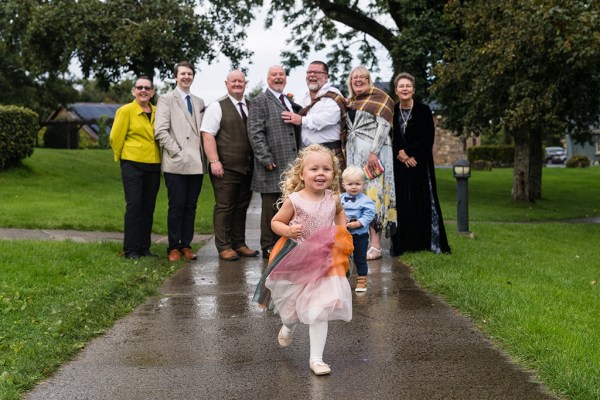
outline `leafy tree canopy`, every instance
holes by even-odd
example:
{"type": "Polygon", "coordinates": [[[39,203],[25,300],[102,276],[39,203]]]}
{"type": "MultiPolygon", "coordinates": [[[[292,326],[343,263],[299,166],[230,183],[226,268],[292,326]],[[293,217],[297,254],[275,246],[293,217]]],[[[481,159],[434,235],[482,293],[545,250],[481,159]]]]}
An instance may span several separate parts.
{"type": "Polygon", "coordinates": [[[206,5],[200,12],[195,0],[156,0],[150,1],[128,0],[3,0],[0,4],[0,86],[4,103],[20,104],[36,109],[42,116],[48,113],[40,109],[36,99],[47,99],[55,108],[57,104],[76,100],[77,92],[72,88],[67,98],[56,96],[51,92],[43,92],[51,81],[55,87],[59,81],[68,87],[74,84],[68,68],[77,61],[85,78],[93,77],[100,88],[107,91],[111,83],[138,75],[169,77],[172,73],[174,64],[181,60],[195,61],[202,59],[211,62],[219,52],[232,59],[235,67],[250,54],[243,47],[245,35],[243,28],[249,17],[246,11],[238,6],[222,10],[213,5],[206,5]]]}
{"type": "Polygon", "coordinates": [[[541,197],[542,142],[544,137],[557,132],[569,132],[578,140],[589,138],[591,125],[597,122],[600,107],[600,3],[595,1],[551,0],[510,0],[502,2],[491,2],[484,0],[450,0],[447,5],[445,19],[462,36],[446,52],[443,59],[433,70],[437,80],[433,88],[437,98],[446,108],[448,126],[460,132],[484,133],[501,130],[512,135],[515,142],[515,164],[513,190],[513,199],[532,201],[541,197]]]}
{"type": "Polygon", "coordinates": [[[446,20],[462,32],[462,37],[446,53],[443,61],[433,70],[437,80],[434,86],[435,95],[447,108],[449,126],[460,131],[483,132],[499,128],[515,133],[525,128],[539,130],[546,134],[566,131],[581,139],[589,137],[589,127],[596,122],[600,111],[600,12],[600,3],[588,1],[544,0],[543,1],[513,0],[502,2],[452,0],[448,2],[446,20]]]}
{"type": "MultiPolygon", "coordinates": [[[[288,48],[282,52],[283,63],[290,69],[307,64],[311,51],[321,51],[329,48],[327,59],[330,69],[331,80],[339,84],[343,84],[351,68],[361,63],[374,72],[378,71],[379,61],[376,56],[375,47],[380,44],[388,51],[395,73],[406,70],[416,76],[418,86],[424,89],[418,93],[427,96],[429,66],[441,59],[443,49],[450,39],[450,34],[441,18],[445,0],[356,0],[350,1],[330,0],[280,0],[268,2],[269,11],[265,24],[266,28],[271,27],[275,18],[281,17],[285,25],[291,29],[292,35],[287,42],[288,48]]],[[[248,0],[249,13],[267,3],[262,0],[248,0]]],[[[210,0],[217,7],[226,7],[232,3],[230,0],[210,0]]]]}
{"type": "Polygon", "coordinates": [[[127,103],[133,101],[132,88],[135,82],[130,79],[126,79],[110,85],[108,89],[103,88],[94,80],[82,80],[78,82],[80,88],[78,101],[85,102],[121,103],[127,103]]]}

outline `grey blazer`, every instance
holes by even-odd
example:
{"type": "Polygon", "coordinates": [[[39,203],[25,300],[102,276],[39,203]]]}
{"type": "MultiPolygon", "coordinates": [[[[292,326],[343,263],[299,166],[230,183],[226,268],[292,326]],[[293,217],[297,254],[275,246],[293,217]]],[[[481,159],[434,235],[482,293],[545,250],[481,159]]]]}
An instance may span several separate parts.
{"type": "Polygon", "coordinates": [[[206,161],[200,132],[200,128],[205,109],[204,101],[199,97],[191,95],[193,110],[193,115],[189,113],[187,105],[176,90],[159,97],[156,108],[155,125],[155,137],[162,149],[162,170],[165,172],[186,175],[206,173],[206,161]]]}
{"type": "MultiPolygon", "coordinates": [[[[273,95],[271,91],[267,90],[253,99],[249,112],[247,127],[248,138],[254,154],[254,168],[251,186],[252,191],[263,193],[280,193],[279,185],[281,175],[296,157],[298,152],[297,139],[299,135],[299,128],[292,124],[285,124],[280,114],[285,110],[280,100],[273,95]],[[275,162],[276,168],[270,171],[265,166],[275,162]]],[[[297,104],[293,104],[294,112],[301,108],[297,104]]]]}

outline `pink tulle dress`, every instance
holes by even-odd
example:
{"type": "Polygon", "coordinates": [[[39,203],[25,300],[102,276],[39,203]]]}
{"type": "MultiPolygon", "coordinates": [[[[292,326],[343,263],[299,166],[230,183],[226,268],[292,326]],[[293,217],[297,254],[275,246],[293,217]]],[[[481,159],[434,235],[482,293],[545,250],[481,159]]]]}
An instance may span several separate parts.
{"type": "Polygon", "coordinates": [[[302,239],[294,240],[284,237],[280,238],[273,250],[266,270],[253,298],[264,306],[269,306],[280,315],[283,323],[289,326],[298,322],[310,324],[317,320],[339,320],[350,321],[352,316],[352,304],[351,289],[346,275],[349,265],[349,257],[353,250],[352,238],[345,227],[335,225],[336,205],[335,197],[332,191],[326,190],[323,200],[316,202],[304,200],[298,192],[290,194],[289,198],[294,208],[295,214],[289,225],[299,224],[303,226],[302,239]]]}

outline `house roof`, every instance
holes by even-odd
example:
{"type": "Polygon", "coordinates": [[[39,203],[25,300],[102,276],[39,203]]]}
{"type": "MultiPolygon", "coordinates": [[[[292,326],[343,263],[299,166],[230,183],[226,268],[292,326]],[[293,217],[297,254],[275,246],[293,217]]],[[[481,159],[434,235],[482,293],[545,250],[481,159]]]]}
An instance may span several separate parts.
{"type": "MultiPolygon", "coordinates": [[[[119,108],[124,104],[106,103],[95,103],[79,102],[69,104],[65,107],[61,106],[54,112],[50,115],[49,120],[54,120],[60,115],[65,115],[70,119],[75,120],[79,119],[84,120],[97,120],[101,117],[106,115],[110,120],[106,127],[110,130],[112,126],[112,121],[118,108],[119,108]],[[68,111],[65,113],[60,113],[63,111],[68,111]]],[[[86,124],[81,127],[96,141],[98,138],[99,126],[96,124],[86,124]]]]}
{"type": "Polygon", "coordinates": [[[106,103],[83,103],[74,103],[67,105],[67,108],[74,112],[83,119],[97,119],[104,115],[111,119],[113,119],[118,108],[122,107],[122,104],[106,103]]]}

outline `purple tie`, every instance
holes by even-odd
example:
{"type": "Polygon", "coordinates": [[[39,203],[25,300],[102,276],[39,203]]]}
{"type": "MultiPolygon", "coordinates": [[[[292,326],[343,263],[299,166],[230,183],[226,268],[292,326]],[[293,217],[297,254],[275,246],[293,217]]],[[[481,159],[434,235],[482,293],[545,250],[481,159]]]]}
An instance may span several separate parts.
{"type": "Polygon", "coordinates": [[[244,122],[245,123],[247,123],[247,116],[245,112],[244,113],[243,104],[244,103],[240,102],[238,104],[240,109],[241,115],[244,122]]]}
{"type": "Polygon", "coordinates": [[[284,107],[286,111],[289,111],[289,109],[286,104],[284,99],[284,95],[282,93],[279,97],[280,100],[284,107]]]}

